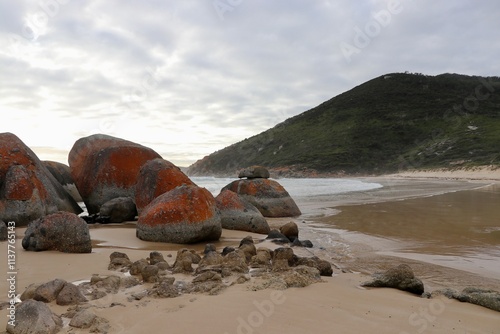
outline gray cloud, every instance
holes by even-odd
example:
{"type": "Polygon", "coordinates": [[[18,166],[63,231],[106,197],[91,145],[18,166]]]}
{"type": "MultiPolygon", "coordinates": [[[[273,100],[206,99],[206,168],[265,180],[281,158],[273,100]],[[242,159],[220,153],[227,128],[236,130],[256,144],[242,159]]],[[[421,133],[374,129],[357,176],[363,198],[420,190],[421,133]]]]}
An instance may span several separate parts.
{"type": "Polygon", "coordinates": [[[497,58],[499,53],[500,5],[496,0],[421,1],[401,0],[396,13],[391,14],[382,25],[374,16],[389,12],[391,1],[373,0],[359,3],[350,1],[265,0],[243,1],[222,14],[214,6],[215,1],[88,1],[84,2],[48,0],[42,3],[53,5],[45,8],[37,2],[24,0],[13,3],[0,2],[0,40],[4,46],[0,52],[0,131],[14,132],[29,144],[52,148],[51,155],[69,150],[76,139],[98,132],[105,132],[151,146],[166,158],[181,165],[187,165],[209,153],[267,129],[369,79],[386,73],[407,71],[434,74],[451,72],[475,75],[498,75],[500,68],[497,58]],[[350,45],[358,51],[347,59],[340,45],[350,45]],[[359,45],[359,31],[368,36],[368,44],[359,45]],[[41,130],[55,126],[61,132],[48,134],[41,130]]]}

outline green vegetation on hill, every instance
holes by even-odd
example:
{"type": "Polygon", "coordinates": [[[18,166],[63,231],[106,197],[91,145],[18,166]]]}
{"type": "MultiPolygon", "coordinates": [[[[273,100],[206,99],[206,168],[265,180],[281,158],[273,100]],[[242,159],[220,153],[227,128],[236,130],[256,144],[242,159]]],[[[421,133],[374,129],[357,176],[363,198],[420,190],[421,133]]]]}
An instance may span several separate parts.
{"type": "Polygon", "coordinates": [[[252,165],[262,165],[271,168],[307,168],[323,173],[345,172],[350,174],[363,173],[385,173],[408,169],[464,167],[482,165],[500,165],[500,78],[444,74],[436,76],[428,76],[420,74],[395,73],[378,77],[337,96],[310,110],[288,119],[268,130],[211,154],[189,167],[188,173],[192,175],[234,175],[236,170],[252,165]]]}

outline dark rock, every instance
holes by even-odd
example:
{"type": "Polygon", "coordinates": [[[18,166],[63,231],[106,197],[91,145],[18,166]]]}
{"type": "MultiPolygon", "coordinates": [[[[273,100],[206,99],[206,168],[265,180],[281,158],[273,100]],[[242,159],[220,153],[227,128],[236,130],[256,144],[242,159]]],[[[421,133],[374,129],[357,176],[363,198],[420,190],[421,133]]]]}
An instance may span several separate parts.
{"type": "Polygon", "coordinates": [[[58,212],[32,222],[27,227],[22,243],[23,248],[30,251],[56,250],[61,252],[70,253],[91,253],[92,247],[89,230],[85,221],[73,213],[63,212],[58,212]]]}
{"type": "Polygon", "coordinates": [[[482,306],[490,309],[496,311],[500,312],[500,292],[493,290],[489,290],[477,288],[469,287],[464,289],[461,293],[454,297],[458,300],[462,302],[466,302],[482,306]]]}
{"type": "Polygon", "coordinates": [[[297,224],[294,222],[290,222],[280,227],[280,232],[285,236],[291,241],[293,242],[296,239],[298,239],[299,232],[297,224]]]}
{"type": "Polygon", "coordinates": [[[55,300],[63,288],[67,283],[65,280],[60,279],[56,279],[49,282],[42,284],[36,288],[34,292],[33,299],[39,301],[47,303],[55,300]]]}
{"type": "Polygon", "coordinates": [[[182,185],[158,197],[145,208],[139,216],[136,234],[138,238],[148,241],[178,243],[182,244],[216,240],[220,238],[222,231],[219,215],[215,204],[215,200],[209,191],[204,188],[182,185]]]}
{"type": "Polygon", "coordinates": [[[102,217],[108,217],[109,223],[121,223],[126,221],[130,221],[134,220],[137,214],[136,206],[132,198],[128,197],[118,197],[108,201],[101,206],[99,214],[102,217]]]}
{"type": "Polygon", "coordinates": [[[65,211],[80,214],[82,210],[72,197],[64,190],[62,186],[47,169],[32,150],[27,147],[21,140],[11,133],[0,133],[0,178],[2,186],[0,188],[0,219],[6,222],[14,221],[18,227],[25,226],[32,221],[58,211],[65,211]]]}
{"type": "Polygon", "coordinates": [[[159,158],[148,161],[141,167],[136,186],[135,201],[139,213],[156,198],[161,195],[182,185],[195,185],[177,166],[166,160],[159,158]]]}
{"type": "Polygon", "coordinates": [[[62,186],[64,190],[66,190],[76,202],[84,202],[76,187],[76,185],[71,175],[70,167],[62,163],[53,161],[42,161],[43,164],[47,169],[62,186]]]}
{"type": "Polygon", "coordinates": [[[88,301],[77,286],[71,283],[66,282],[61,290],[58,294],[56,300],[56,304],[64,306],[69,305],[73,305],[81,303],[88,301]]]}
{"type": "Polygon", "coordinates": [[[98,213],[102,205],[112,199],[120,197],[126,197],[135,198],[135,189],[140,169],[147,161],[162,157],[152,149],[129,141],[102,134],[97,134],[77,140],[69,153],[68,159],[71,172],[73,178],[90,214],[98,213]]]}
{"type": "Polygon", "coordinates": [[[220,212],[222,227],[226,229],[246,231],[248,232],[265,234],[269,233],[270,229],[266,220],[260,211],[253,205],[239,196],[239,195],[232,191],[228,190],[223,190],[216,198],[216,205],[220,212]]]}
{"type": "Polygon", "coordinates": [[[369,287],[386,287],[398,289],[403,291],[407,291],[415,294],[420,295],[424,292],[424,286],[421,280],[415,277],[411,267],[405,264],[400,265],[389,269],[383,273],[374,275],[374,280],[362,283],[362,286],[369,287]]]}
{"type": "Polygon", "coordinates": [[[269,173],[268,169],[262,166],[251,166],[240,171],[238,175],[238,178],[246,178],[250,179],[259,178],[264,178],[266,179],[270,177],[270,173],[269,173]]]}
{"type": "Polygon", "coordinates": [[[42,302],[29,299],[19,304],[16,308],[16,317],[14,326],[8,322],[6,329],[9,334],[25,334],[29,333],[38,334],[54,334],[60,331],[63,325],[61,318],[54,314],[47,305],[42,302]]]}
{"type": "Polygon", "coordinates": [[[221,191],[230,190],[236,193],[242,198],[249,202],[257,208],[261,212],[264,217],[292,217],[299,216],[301,212],[294,201],[283,187],[277,182],[273,180],[260,178],[258,179],[243,179],[237,180],[224,187],[221,191]]]}
{"type": "Polygon", "coordinates": [[[266,239],[271,239],[273,242],[282,244],[289,243],[290,241],[287,237],[277,230],[275,229],[274,229],[270,231],[266,239]]]}
{"type": "Polygon", "coordinates": [[[311,248],[313,248],[314,247],[312,242],[309,240],[302,240],[301,243],[302,247],[311,248]]]}

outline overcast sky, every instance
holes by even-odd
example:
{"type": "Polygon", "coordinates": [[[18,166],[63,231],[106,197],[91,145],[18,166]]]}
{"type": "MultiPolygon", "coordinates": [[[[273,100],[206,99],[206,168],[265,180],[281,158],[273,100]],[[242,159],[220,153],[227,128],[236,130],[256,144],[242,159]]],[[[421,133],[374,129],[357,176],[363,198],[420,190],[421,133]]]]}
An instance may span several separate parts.
{"type": "Polygon", "coordinates": [[[447,72],[472,75],[497,76],[500,72],[500,0],[359,0],[316,1],[312,0],[185,0],[180,1],[114,0],[0,0],[0,132],[12,132],[34,149],[41,159],[67,162],[67,154],[78,138],[97,133],[103,133],[131,140],[153,148],[166,159],[184,167],[208,154],[263,131],[290,117],[307,110],[370,79],[387,73],[408,71],[434,75],[447,72]]]}

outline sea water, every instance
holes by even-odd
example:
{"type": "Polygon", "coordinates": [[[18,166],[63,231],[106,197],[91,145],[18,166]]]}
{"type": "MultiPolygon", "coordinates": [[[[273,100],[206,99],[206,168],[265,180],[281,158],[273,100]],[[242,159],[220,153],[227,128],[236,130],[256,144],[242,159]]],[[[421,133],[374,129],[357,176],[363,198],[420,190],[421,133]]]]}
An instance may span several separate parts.
{"type": "MultiPolygon", "coordinates": [[[[350,192],[365,191],[383,187],[380,183],[366,182],[360,180],[331,178],[283,178],[275,180],[278,182],[285,188],[292,198],[307,197],[341,194],[350,192]]],[[[192,177],[191,180],[201,187],[204,187],[208,190],[215,196],[219,194],[221,189],[236,179],[232,178],[200,177],[192,177]]]]}

